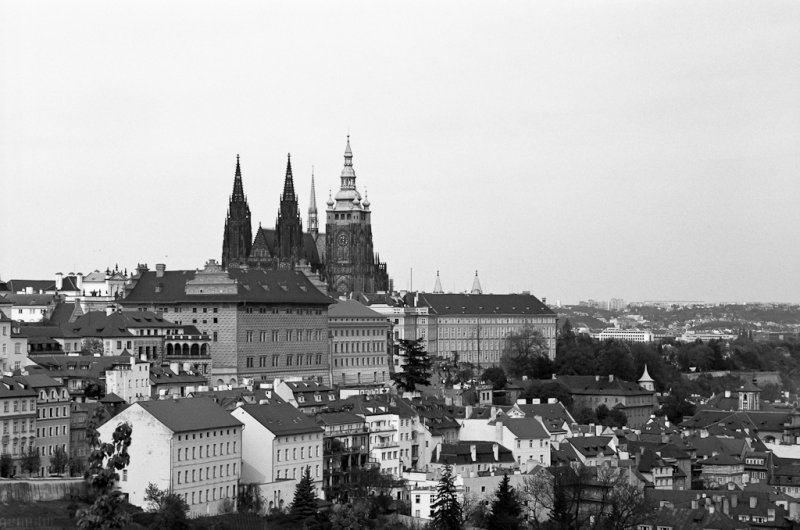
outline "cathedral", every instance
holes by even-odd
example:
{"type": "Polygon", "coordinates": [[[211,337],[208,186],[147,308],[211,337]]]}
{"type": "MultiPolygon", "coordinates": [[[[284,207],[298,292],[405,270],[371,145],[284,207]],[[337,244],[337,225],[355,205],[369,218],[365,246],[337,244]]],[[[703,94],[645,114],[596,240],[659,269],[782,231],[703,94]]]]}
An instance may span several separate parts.
{"type": "Polygon", "coordinates": [[[222,256],[222,267],[248,267],[278,270],[294,269],[303,271],[317,284],[332,294],[346,294],[356,292],[372,293],[391,290],[386,265],[373,250],[370,202],[357,191],[353,158],[348,135],[344,158],[340,188],[327,202],[325,234],[320,232],[316,201],[314,177],[312,173],[310,203],[308,212],[307,233],[303,228],[294,182],[290,156],[287,161],[283,188],[274,229],[266,229],[259,225],[254,237],[252,233],[251,214],[243,187],[240,161],[237,155],[234,183],[224,228],[222,256]]]}

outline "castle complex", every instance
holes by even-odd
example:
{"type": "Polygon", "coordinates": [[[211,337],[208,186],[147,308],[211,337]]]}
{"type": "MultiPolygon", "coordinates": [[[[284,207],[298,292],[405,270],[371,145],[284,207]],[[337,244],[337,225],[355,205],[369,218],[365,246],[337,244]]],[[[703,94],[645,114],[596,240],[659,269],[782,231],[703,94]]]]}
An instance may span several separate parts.
{"type": "Polygon", "coordinates": [[[373,292],[390,290],[390,284],[386,266],[373,251],[370,202],[357,191],[353,157],[348,136],[340,187],[336,194],[327,201],[326,233],[320,233],[313,174],[308,215],[307,233],[303,229],[294,183],[290,157],[287,162],[284,185],[274,229],[258,228],[254,238],[252,234],[251,215],[243,186],[240,162],[237,155],[233,192],[230,198],[223,239],[222,264],[224,268],[255,268],[269,270],[300,270],[330,293],[373,292]]]}

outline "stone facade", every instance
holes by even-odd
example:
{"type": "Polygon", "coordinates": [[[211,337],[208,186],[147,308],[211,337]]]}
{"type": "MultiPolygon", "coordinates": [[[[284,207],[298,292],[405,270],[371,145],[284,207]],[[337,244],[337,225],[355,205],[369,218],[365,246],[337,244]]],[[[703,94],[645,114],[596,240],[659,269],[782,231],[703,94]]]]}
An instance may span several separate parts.
{"type": "Polygon", "coordinates": [[[353,300],[346,300],[333,305],[329,308],[329,320],[332,381],[335,384],[353,384],[383,382],[390,379],[388,341],[390,326],[386,317],[353,300]]]}

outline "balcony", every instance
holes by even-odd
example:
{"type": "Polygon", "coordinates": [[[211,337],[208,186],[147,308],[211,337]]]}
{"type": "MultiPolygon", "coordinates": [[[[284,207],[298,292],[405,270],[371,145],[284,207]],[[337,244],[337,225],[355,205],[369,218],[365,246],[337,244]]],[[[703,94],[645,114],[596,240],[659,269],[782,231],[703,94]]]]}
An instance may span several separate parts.
{"type": "Polygon", "coordinates": [[[395,441],[382,441],[384,442],[380,442],[371,444],[371,448],[373,449],[377,449],[393,447],[399,447],[399,442],[395,441]]]}

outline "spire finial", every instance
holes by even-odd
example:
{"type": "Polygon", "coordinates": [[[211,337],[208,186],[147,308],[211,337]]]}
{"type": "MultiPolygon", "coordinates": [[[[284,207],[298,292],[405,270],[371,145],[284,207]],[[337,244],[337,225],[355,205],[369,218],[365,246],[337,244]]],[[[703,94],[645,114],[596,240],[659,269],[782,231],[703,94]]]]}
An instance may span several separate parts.
{"type": "Polygon", "coordinates": [[[474,279],[472,287],[470,294],[482,294],[482,290],[478,276],[478,272],[476,269],[474,279]]]}
{"type": "Polygon", "coordinates": [[[439,273],[439,269],[438,271],[437,269],[436,274],[435,284],[433,292],[435,294],[443,294],[443,291],[441,283],[439,273]]]}
{"type": "Polygon", "coordinates": [[[290,152],[287,156],[287,162],[285,180],[284,189],[282,197],[282,200],[287,200],[292,201],[296,200],[295,192],[294,190],[293,179],[291,163],[291,155],[290,152]]]}
{"type": "Polygon", "coordinates": [[[233,191],[231,199],[234,202],[245,202],[245,197],[243,191],[242,179],[239,154],[237,154],[236,159],[235,176],[234,180],[233,191]]]}

